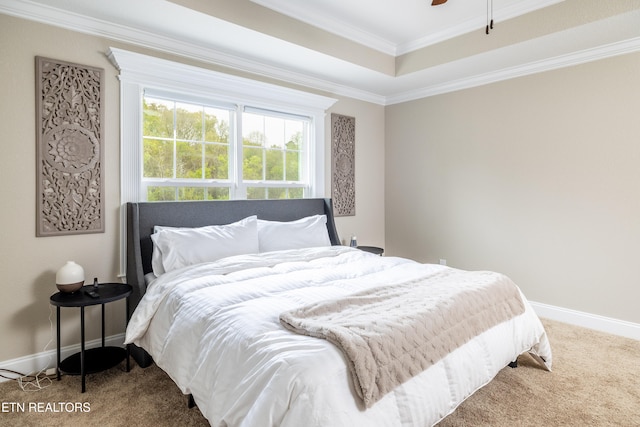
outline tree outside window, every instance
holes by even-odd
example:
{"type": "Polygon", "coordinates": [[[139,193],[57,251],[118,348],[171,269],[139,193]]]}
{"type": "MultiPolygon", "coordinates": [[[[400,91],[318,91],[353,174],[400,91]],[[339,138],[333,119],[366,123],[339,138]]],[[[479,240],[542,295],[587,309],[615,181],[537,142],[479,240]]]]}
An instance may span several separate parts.
{"type": "Polygon", "coordinates": [[[305,196],[306,181],[305,162],[309,129],[309,119],[279,113],[256,111],[242,112],[241,128],[233,132],[236,110],[212,107],[205,105],[158,97],[144,96],[143,101],[143,181],[148,201],[184,200],[216,200],[233,198],[234,192],[244,193],[244,197],[253,199],[301,198],[305,196]],[[233,135],[242,135],[240,144],[234,140],[233,135]],[[241,170],[236,172],[236,164],[241,165],[241,170]]]}

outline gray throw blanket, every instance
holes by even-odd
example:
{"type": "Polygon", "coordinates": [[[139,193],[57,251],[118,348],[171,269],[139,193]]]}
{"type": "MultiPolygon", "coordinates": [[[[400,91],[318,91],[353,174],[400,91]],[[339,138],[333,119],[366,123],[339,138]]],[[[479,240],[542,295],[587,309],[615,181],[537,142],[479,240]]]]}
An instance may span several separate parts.
{"type": "Polygon", "coordinates": [[[336,300],[324,301],[280,314],[280,322],[287,328],[297,333],[325,339],[337,345],[346,356],[356,391],[368,408],[388,392],[434,364],[451,352],[484,331],[524,312],[524,306],[518,289],[508,277],[495,272],[471,272],[453,269],[448,269],[413,281],[374,288],[336,300]]]}

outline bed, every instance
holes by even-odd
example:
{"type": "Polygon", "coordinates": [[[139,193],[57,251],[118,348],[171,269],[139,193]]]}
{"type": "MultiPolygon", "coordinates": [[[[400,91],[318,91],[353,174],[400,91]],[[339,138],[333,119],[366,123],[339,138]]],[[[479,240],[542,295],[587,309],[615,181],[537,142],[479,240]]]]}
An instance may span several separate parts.
{"type": "Polygon", "coordinates": [[[393,257],[382,257],[340,244],[329,199],[137,203],[127,203],[127,282],[132,285],[126,341],[136,362],[143,368],[155,362],[195,404],[213,426],[430,426],[438,422],[524,352],[531,355],[543,370],[550,370],[553,359],[545,330],[521,291],[507,277],[495,272],[470,272],[393,257]]]}

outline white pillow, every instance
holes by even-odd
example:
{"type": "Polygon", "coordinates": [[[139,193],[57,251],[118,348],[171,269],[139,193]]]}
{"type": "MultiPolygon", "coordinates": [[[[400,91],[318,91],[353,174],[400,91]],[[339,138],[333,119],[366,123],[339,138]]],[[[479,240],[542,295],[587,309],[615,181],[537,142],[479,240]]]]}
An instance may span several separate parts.
{"type": "Polygon", "coordinates": [[[215,225],[196,228],[175,228],[159,226],[153,227],[157,232],[151,235],[154,246],[154,251],[152,255],[152,267],[156,276],[186,266],[204,262],[209,262],[229,256],[253,253],[259,252],[257,225],[257,216],[251,216],[240,221],[226,225],[215,225]]]}
{"type": "MultiPolygon", "coordinates": [[[[162,252],[158,246],[152,238],[153,245],[152,256],[152,268],[153,274],[157,277],[165,273],[165,271],[162,262],[162,252]]],[[[172,230],[187,229],[191,229],[191,227],[179,227],[159,226],[155,225],[154,228],[154,233],[157,233],[163,230],[172,230]]]]}
{"type": "Polygon", "coordinates": [[[291,249],[299,249],[303,248],[331,246],[331,243],[326,225],[327,221],[326,215],[315,215],[289,222],[270,221],[264,220],[258,220],[258,228],[259,248],[261,252],[291,249]]]}
{"type": "MultiPolygon", "coordinates": [[[[152,255],[152,259],[151,261],[153,274],[157,277],[165,273],[164,268],[162,264],[162,255],[161,251],[157,245],[152,237],[153,246],[152,255]]],[[[174,230],[179,228],[177,227],[154,226],[154,234],[159,232],[163,230],[174,230]]]]}
{"type": "MultiPolygon", "coordinates": [[[[153,246],[152,255],[152,268],[153,274],[157,277],[165,273],[165,271],[162,262],[162,253],[160,249],[152,237],[153,246]]],[[[189,229],[193,229],[193,227],[180,227],[160,226],[156,225],[153,232],[157,233],[164,230],[172,230],[189,229]]]]}

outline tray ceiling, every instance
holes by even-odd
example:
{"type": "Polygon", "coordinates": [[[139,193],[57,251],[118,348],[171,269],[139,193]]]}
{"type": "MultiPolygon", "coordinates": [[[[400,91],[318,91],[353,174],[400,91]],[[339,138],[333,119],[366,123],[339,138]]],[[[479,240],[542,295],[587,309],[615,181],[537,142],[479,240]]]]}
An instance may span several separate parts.
{"type": "Polygon", "coordinates": [[[0,13],[37,21],[144,47],[335,94],[387,105],[632,52],[640,51],[640,0],[609,2],[590,0],[493,0],[494,30],[486,36],[487,4],[485,0],[449,0],[443,5],[432,7],[429,0],[306,0],[302,1],[280,0],[109,0],[0,0],[0,13]]]}

